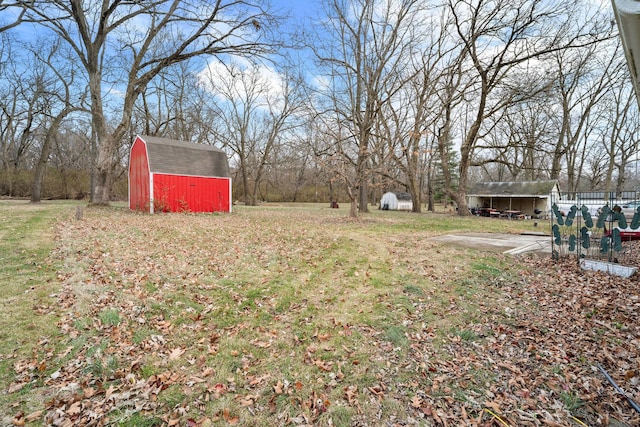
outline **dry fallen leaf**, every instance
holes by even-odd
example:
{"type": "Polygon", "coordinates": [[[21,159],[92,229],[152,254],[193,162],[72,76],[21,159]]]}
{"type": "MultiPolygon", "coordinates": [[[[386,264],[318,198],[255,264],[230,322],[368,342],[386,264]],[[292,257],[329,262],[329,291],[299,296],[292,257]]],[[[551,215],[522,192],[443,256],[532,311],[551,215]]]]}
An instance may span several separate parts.
{"type": "Polygon", "coordinates": [[[232,416],[228,408],[223,409],[223,418],[228,424],[233,425],[237,424],[240,420],[238,416],[232,416]]]}
{"type": "Polygon", "coordinates": [[[13,425],[16,426],[21,427],[19,426],[24,426],[26,422],[25,423],[24,413],[21,411],[20,411],[13,417],[12,422],[13,425]]]}
{"type": "Polygon", "coordinates": [[[11,383],[7,391],[9,394],[12,393],[16,392],[22,389],[27,383],[21,383],[23,382],[19,383],[11,383]]]}
{"type": "Polygon", "coordinates": [[[415,395],[414,395],[411,400],[412,407],[416,408],[416,409],[421,407],[422,405],[422,400],[419,396],[415,395]]]}
{"type": "Polygon", "coordinates": [[[32,413],[25,417],[25,420],[28,422],[34,422],[42,417],[44,413],[44,411],[40,410],[32,413]]]}
{"type": "Polygon", "coordinates": [[[69,415],[72,416],[80,414],[82,409],[82,402],[80,401],[76,401],[70,405],[66,412],[68,416],[69,415]]]}
{"type": "Polygon", "coordinates": [[[186,351],[186,350],[179,347],[174,349],[169,353],[169,359],[172,360],[176,360],[180,358],[186,351]]]}
{"type": "Polygon", "coordinates": [[[344,388],[345,397],[347,401],[350,405],[356,405],[357,403],[357,386],[355,385],[349,385],[344,388]]]}

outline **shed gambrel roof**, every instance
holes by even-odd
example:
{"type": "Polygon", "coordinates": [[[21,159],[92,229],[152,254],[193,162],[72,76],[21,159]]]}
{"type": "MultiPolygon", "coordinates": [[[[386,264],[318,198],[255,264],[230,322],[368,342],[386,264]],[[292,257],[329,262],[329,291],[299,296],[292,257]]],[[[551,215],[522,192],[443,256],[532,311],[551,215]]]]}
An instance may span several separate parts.
{"type": "Polygon", "coordinates": [[[394,193],[396,196],[397,200],[410,201],[412,201],[412,197],[410,193],[406,192],[394,192],[394,193]]]}
{"type": "Polygon", "coordinates": [[[139,137],[146,143],[150,170],[153,173],[159,173],[179,175],[215,177],[230,177],[227,157],[224,151],[210,145],[193,143],[143,135],[139,137]]]}
{"type": "Polygon", "coordinates": [[[469,196],[484,196],[501,197],[532,196],[549,196],[557,185],[557,180],[544,180],[542,181],[505,182],[482,182],[476,183],[468,193],[469,196]]]}

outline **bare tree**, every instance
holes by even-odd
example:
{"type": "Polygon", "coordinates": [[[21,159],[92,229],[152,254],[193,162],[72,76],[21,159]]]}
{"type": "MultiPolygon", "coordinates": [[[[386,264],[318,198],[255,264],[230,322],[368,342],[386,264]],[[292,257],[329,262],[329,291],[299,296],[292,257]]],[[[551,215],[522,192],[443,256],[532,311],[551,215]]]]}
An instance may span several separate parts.
{"type": "MultiPolygon", "coordinates": [[[[317,183],[322,181],[321,173],[317,170],[314,155],[314,141],[315,135],[312,118],[308,109],[309,103],[303,90],[297,94],[297,99],[301,106],[295,114],[290,117],[290,124],[285,128],[280,136],[281,141],[278,145],[278,149],[273,151],[268,173],[263,174],[268,183],[270,191],[266,193],[266,184],[264,188],[264,198],[268,200],[291,201],[296,202],[301,200],[318,202],[317,183]]],[[[298,84],[303,84],[299,78],[298,84]]]]}
{"type": "Polygon", "coordinates": [[[295,124],[294,116],[303,105],[300,90],[300,79],[290,74],[280,75],[270,68],[243,64],[232,64],[225,67],[211,67],[204,77],[212,92],[217,94],[210,108],[218,113],[217,128],[213,130],[217,140],[225,147],[230,149],[237,164],[246,204],[255,206],[258,202],[258,190],[265,173],[274,159],[274,154],[283,143],[283,137],[295,124]]]}
{"type": "MultiPolygon", "coordinates": [[[[0,171],[4,173],[5,188],[4,192],[10,196],[14,196],[16,179],[21,168],[26,168],[35,144],[41,133],[44,119],[44,111],[52,98],[48,88],[51,83],[51,77],[44,66],[32,57],[24,56],[17,52],[8,50],[7,60],[1,70],[2,74],[2,96],[0,100],[0,167],[0,171]]],[[[7,40],[2,32],[2,40],[7,40]]]]}
{"type": "Polygon", "coordinates": [[[319,89],[326,106],[319,108],[331,118],[325,121],[327,130],[333,127],[336,146],[331,156],[342,156],[344,166],[349,165],[351,171],[340,167],[340,174],[345,180],[351,203],[350,216],[357,216],[358,211],[368,212],[368,186],[372,172],[371,158],[375,137],[373,133],[381,116],[383,106],[389,103],[401,86],[405,76],[401,66],[410,53],[411,43],[415,43],[415,31],[419,26],[420,9],[423,3],[417,0],[387,1],[378,2],[371,0],[328,0],[325,4],[327,18],[321,21],[321,29],[328,38],[325,43],[312,45],[327,84],[319,89]]]}
{"type": "Polygon", "coordinates": [[[586,125],[595,122],[589,118],[594,113],[598,105],[610,90],[612,81],[618,77],[622,71],[626,71],[625,66],[618,58],[620,50],[620,43],[608,43],[609,48],[604,50],[599,46],[588,46],[581,49],[562,51],[557,52],[554,56],[554,70],[552,74],[556,75],[555,94],[557,98],[560,112],[557,139],[553,153],[551,171],[551,178],[559,179],[561,170],[567,171],[569,191],[576,191],[579,172],[575,167],[578,154],[581,149],[578,145],[585,140],[582,136],[591,129],[586,125]]]}
{"type": "Polygon", "coordinates": [[[206,108],[207,100],[211,95],[209,91],[202,87],[198,71],[190,61],[185,61],[166,68],[156,78],[151,81],[134,106],[133,129],[136,133],[165,137],[178,140],[189,141],[208,144],[214,142],[210,132],[210,125],[207,121],[209,113],[206,108]]]}
{"type": "Polygon", "coordinates": [[[12,1],[0,0],[0,16],[5,16],[9,15],[13,18],[7,22],[3,21],[0,21],[0,33],[7,31],[21,24],[26,12],[25,3],[29,4],[32,1],[26,1],[28,2],[18,0],[12,1]],[[18,13],[11,14],[2,12],[17,12],[18,13]]]}
{"type": "Polygon", "coordinates": [[[472,165],[483,133],[490,131],[482,128],[489,117],[494,117],[493,124],[497,122],[494,116],[504,114],[505,108],[524,99],[528,95],[518,90],[510,91],[504,90],[507,79],[523,65],[552,53],[570,48],[591,45],[611,36],[611,22],[604,26],[592,16],[582,17],[575,11],[583,9],[579,0],[554,4],[532,0],[500,0],[493,2],[485,2],[481,0],[466,0],[458,1],[448,0],[448,7],[455,23],[453,29],[461,46],[460,55],[468,57],[470,62],[465,71],[471,73],[468,78],[477,82],[472,104],[474,112],[472,120],[464,130],[460,148],[459,179],[457,190],[449,189],[449,193],[458,205],[458,215],[469,215],[466,198],[469,169],[472,165]],[[500,91],[500,97],[495,93],[500,91]]]}
{"type": "Polygon", "coordinates": [[[82,198],[87,196],[91,187],[89,172],[93,163],[92,147],[91,140],[92,136],[91,131],[90,118],[88,114],[81,115],[71,114],[64,121],[54,136],[52,141],[53,145],[48,162],[47,176],[56,175],[51,178],[55,179],[56,187],[48,191],[55,191],[56,197],[69,198],[69,197],[82,198]]]}
{"type": "Polygon", "coordinates": [[[627,176],[626,171],[628,165],[633,159],[637,159],[640,146],[640,139],[637,134],[640,129],[637,99],[633,90],[629,90],[628,76],[616,84],[610,94],[610,101],[605,104],[610,108],[603,112],[605,125],[602,131],[602,138],[605,143],[601,148],[607,154],[606,171],[604,188],[606,192],[614,190],[618,195],[624,190],[627,176]],[[617,175],[614,181],[614,174],[617,175]]]}
{"type": "Polygon", "coordinates": [[[91,100],[92,125],[97,139],[96,168],[96,182],[93,198],[94,204],[109,204],[114,166],[118,152],[129,127],[134,105],[140,94],[145,91],[150,81],[169,66],[192,59],[229,54],[252,56],[266,55],[272,52],[273,45],[267,42],[266,36],[275,23],[274,18],[257,3],[237,0],[194,1],[172,0],[143,0],[139,1],[105,0],[100,2],[76,0],[35,0],[22,3],[28,10],[26,19],[41,24],[56,33],[75,51],[86,73],[91,100]],[[111,96],[103,91],[110,86],[122,92],[121,113],[114,127],[110,127],[105,102],[111,96]]]}
{"type": "Polygon", "coordinates": [[[73,90],[75,75],[73,63],[69,60],[62,64],[53,62],[60,48],[59,41],[52,45],[45,57],[41,56],[43,43],[41,39],[38,49],[32,49],[33,56],[39,60],[52,76],[47,89],[49,101],[41,113],[47,116],[44,120],[44,140],[40,149],[40,154],[36,164],[31,192],[31,203],[37,203],[41,202],[42,184],[46,167],[54,141],[58,134],[59,129],[63,121],[69,114],[81,110],[86,93],[78,95],[80,100],[72,102],[72,97],[77,95],[73,90]]]}
{"type": "Polygon", "coordinates": [[[509,107],[493,128],[492,132],[488,133],[478,145],[478,149],[483,153],[484,157],[477,156],[473,164],[480,165],[486,170],[491,164],[496,169],[508,171],[508,177],[502,177],[497,180],[525,180],[530,181],[549,178],[548,171],[545,165],[552,163],[549,151],[554,144],[557,130],[554,118],[554,107],[548,90],[544,90],[539,95],[509,107]]]}
{"type": "Polygon", "coordinates": [[[435,153],[432,146],[434,139],[433,129],[441,111],[438,95],[440,88],[440,81],[443,77],[443,61],[451,53],[446,45],[447,39],[440,29],[445,27],[442,21],[437,21],[436,17],[423,21],[423,29],[426,34],[410,57],[411,62],[408,68],[412,71],[392,102],[386,106],[388,113],[384,114],[385,119],[381,120],[393,167],[402,171],[404,183],[413,197],[413,212],[421,212],[423,183],[427,180],[429,201],[429,205],[433,211],[433,191],[432,186],[433,157],[435,153]],[[391,133],[391,123],[395,133],[391,133]]]}

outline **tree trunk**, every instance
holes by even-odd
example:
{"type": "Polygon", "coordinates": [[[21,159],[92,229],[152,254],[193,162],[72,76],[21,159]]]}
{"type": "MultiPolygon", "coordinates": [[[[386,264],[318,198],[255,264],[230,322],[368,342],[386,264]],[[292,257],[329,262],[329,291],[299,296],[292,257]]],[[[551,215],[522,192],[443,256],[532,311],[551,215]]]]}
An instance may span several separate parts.
{"type": "Polygon", "coordinates": [[[250,206],[254,206],[256,205],[255,201],[252,201],[250,194],[249,188],[248,177],[248,173],[246,169],[245,170],[246,165],[243,165],[241,175],[242,173],[242,180],[244,193],[244,197],[245,205],[250,206]]]}
{"type": "MultiPolygon", "coordinates": [[[[450,182],[446,187],[450,189],[447,193],[456,204],[457,206],[457,214],[460,216],[466,216],[470,215],[466,198],[468,182],[468,172],[470,164],[470,158],[471,154],[468,145],[463,144],[461,148],[461,160],[460,158],[458,185],[457,191],[453,191],[451,184],[450,182]]],[[[448,179],[451,179],[450,174],[448,179]]]]}
{"type": "Polygon", "coordinates": [[[110,201],[110,186],[111,170],[112,166],[109,154],[113,152],[107,145],[113,145],[113,142],[108,141],[112,139],[110,135],[107,135],[102,145],[99,149],[98,159],[96,165],[96,176],[95,191],[92,204],[95,205],[109,205],[110,201]]]}
{"type": "Polygon", "coordinates": [[[470,132],[461,147],[461,157],[459,167],[459,176],[458,190],[454,191],[449,158],[449,148],[452,105],[445,105],[444,116],[444,122],[438,133],[437,139],[443,177],[444,179],[444,190],[446,195],[456,202],[458,209],[457,214],[461,216],[470,215],[467,204],[466,197],[466,191],[468,176],[468,171],[470,160],[470,147],[474,137],[473,132],[479,130],[479,122],[472,125],[470,132]]]}
{"type": "Polygon", "coordinates": [[[347,194],[350,200],[350,210],[349,217],[354,218],[358,218],[358,204],[359,186],[356,186],[356,188],[351,187],[347,179],[345,179],[347,190],[347,194]]]}
{"type": "Polygon", "coordinates": [[[10,170],[7,171],[7,176],[8,180],[7,184],[8,188],[8,196],[13,198],[14,194],[14,182],[17,176],[18,171],[18,167],[16,163],[12,162],[10,166],[10,170]]]}
{"type": "Polygon", "coordinates": [[[369,213],[368,204],[368,183],[364,177],[360,184],[358,194],[359,208],[359,212],[364,213],[369,213]]]}
{"type": "Polygon", "coordinates": [[[416,179],[409,179],[409,191],[412,197],[413,202],[412,207],[412,212],[417,213],[421,213],[421,204],[420,191],[418,187],[416,179]]]}
{"type": "Polygon", "coordinates": [[[431,212],[435,211],[434,189],[433,187],[432,156],[430,155],[428,160],[427,167],[427,206],[427,210],[431,212]]]}
{"type": "Polygon", "coordinates": [[[435,202],[433,188],[430,182],[428,185],[428,203],[427,210],[431,212],[435,212],[435,202]]]}
{"type": "Polygon", "coordinates": [[[94,192],[92,200],[92,205],[109,205],[110,199],[110,176],[117,142],[108,129],[103,112],[101,89],[101,73],[96,70],[92,70],[89,74],[89,86],[91,97],[92,122],[94,126],[97,139],[97,157],[95,165],[95,174],[96,178],[94,192]]]}
{"type": "Polygon", "coordinates": [[[352,218],[356,218],[358,217],[358,213],[357,202],[355,198],[352,198],[350,204],[350,212],[349,216],[352,218]]]}
{"type": "Polygon", "coordinates": [[[31,203],[37,203],[41,202],[41,198],[42,184],[46,167],[50,153],[51,145],[53,137],[51,132],[48,132],[45,138],[38,162],[36,166],[35,174],[31,192],[31,203]]]}
{"type": "Polygon", "coordinates": [[[257,206],[258,204],[259,197],[258,196],[260,192],[260,181],[256,175],[256,179],[253,183],[252,189],[250,193],[250,200],[251,206],[257,206]]]}

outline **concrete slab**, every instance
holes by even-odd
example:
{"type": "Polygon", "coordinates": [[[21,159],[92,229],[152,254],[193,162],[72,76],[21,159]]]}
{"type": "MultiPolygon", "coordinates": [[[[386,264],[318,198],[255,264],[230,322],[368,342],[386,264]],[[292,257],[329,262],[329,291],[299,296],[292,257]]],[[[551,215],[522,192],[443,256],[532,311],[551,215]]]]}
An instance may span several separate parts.
{"type": "Polygon", "coordinates": [[[511,254],[517,254],[530,252],[547,255],[551,255],[551,236],[524,234],[477,233],[468,233],[463,235],[445,235],[432,238],[427,240],[441,243],[477,249],[487,250],[511,254]]]}

